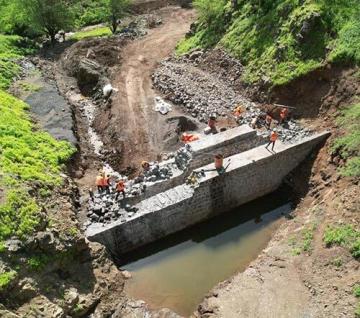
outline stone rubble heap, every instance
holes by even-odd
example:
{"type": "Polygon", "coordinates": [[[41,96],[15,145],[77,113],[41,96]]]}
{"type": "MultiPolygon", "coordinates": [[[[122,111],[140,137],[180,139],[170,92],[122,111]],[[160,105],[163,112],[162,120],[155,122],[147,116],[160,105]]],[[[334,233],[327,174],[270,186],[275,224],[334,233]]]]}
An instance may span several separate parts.
{"type": "MultiPolygon", "coordinates": [[[[87,216],[89,220],[84,226],[88,226],[92,223],[110,223],[116,220],[125,221],[126,219],[131,217],[136,213],[137,209],[126,202],[129,199],[140,195],[145,192],[147,188],[152,186],[155,183],[169,180],[176,172],[178,174],[187,169],[192,157],[191,148],[188,146],[184,146],[174,153],[167,154],[167,160],[161,163],[155,162],[150,162],[150,169],[133,180],[126,181],[126,197],[124,200],[122,194],[116,199],[115,183],[112,184],[110,188],[110,193],[102,192],[104,193],[95,192],[93,195],[93,199],[90,198],[87,216]]],[[[115,176],[115,180],[120,179],[120,175],[115,175],[111,172],[107,171],[111,176],[115,176]]]]}
{"type": "MultiPolygon", "coordinates": [[[[217,51],[217,57],[220,61],[211,62],[207,53],[199,50],[179,58],[173,57],[164,60],[153,75],[153,80],[155,87],[161,91],[169,100],[176,104],[184,106],[188,113],[202,122],[207,122],[210,115],[214,114],[225,117],[230,116],[235,107],[241,105],[246,111],[238,122],[239,125],[246,124],[250,125],[254,116],[264,115],[256,104],[239,94],[233,87],[232,83],[236,81],[236,77],[240,77],[243,67],[239,62],[222,51],[217,51]],[[231,73],[228,77],[221,70],[223,65],[225,70],[231,73]],[[203,70],[204,66],[209,67],[210,73],[203,70]]],[[[294,142],[311,134],[309,130],[303,128],[292,119],[287,124],[277,127],[280,140],[284,142],[294,142]]],[[[267,138],[269,133],[268,131],[259,130],[259,134],[267,138]]],[[[264,121],[260,121],[261,127],[264,127],[264,121]]]]}
{"type": "MultiPolygon", "coordinates": [[[[293,143],[311,135],[313,133],[309,129],[301,127],[297,122],[291,119],[282,125],[278,125],[273,128],[276,128],[279,135],[279,139],[283,142],[288,143],[293,143]]],[[[241,120],[240,118],[238,122],[241,125],[247,124],[247,125],[251,126],[251,121],[256,117],[260,116],[259,124],[261,127],[265,127],[265,122],[264,118],[267,115],[258,108],[253,106],[248,106],[250,107],[246,107],[246,112],[242,114],[241,120]]],[[[267,138],[270,132],[267,130],[258,130],[258,134],[265,138],[267,138]]]]}
{"type": "Polygon", "coordinates": [[[161,91],[171,102],[185,106],[188,113],[202,122],[206,122],[210,114],[216,114],[219,116],[225,116],[235,108],[239,104],[247,106],[252,103],[239,95],[228,85],[222,81],[206,73],[201,70],[183,63],[176,62],[172,59],[168,59],[161,63],[161,66],[157,69],[153,75],[153,80],[155,87],[161,91]]]}

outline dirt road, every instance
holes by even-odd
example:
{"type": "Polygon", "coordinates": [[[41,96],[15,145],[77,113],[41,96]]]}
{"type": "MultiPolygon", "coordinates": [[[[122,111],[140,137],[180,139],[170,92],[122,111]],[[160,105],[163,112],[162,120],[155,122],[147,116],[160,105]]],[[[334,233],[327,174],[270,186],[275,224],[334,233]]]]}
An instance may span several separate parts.
{"type": "Polygon", "coordinates": [[[194,11],[171,7],[159,11],[163,22],[161,26],[149,30],[148,36],[130,43],[123,49],[121,56],[122,64],[112,75],[112,85],[120,90],[113,99],[111,108],[99,116],[96,125],[97,131],[102,131],[103,140],[106,147],[114,147],[118,153],[123,154],[115,165],[116,169],[123,169],[129,166],[137,166],[144,159],[154,160],[164,149],[163,141],[168,130],[167,118],[181,114],[174,109],[169,116],[163,116],[154,111],[156,93],[152,87],[151,74],[158,63],[172,53],[177,43],[185,34],[194,18],[194,11]]]}

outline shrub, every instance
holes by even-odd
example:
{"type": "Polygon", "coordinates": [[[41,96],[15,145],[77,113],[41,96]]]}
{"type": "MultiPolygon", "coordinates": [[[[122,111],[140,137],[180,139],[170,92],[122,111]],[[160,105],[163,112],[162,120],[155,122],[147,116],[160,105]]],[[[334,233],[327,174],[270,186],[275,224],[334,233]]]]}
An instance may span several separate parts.
{"type": "Polygon", "coordinates": [[[8,272],[0,273],[0,291],[4,290],[11,282],[16,276],[16,272],[14,271],[10,271],[8,272]]]}
{"type": "Polygon", "coordinates": [[[355,230],[352,225],[343,225],[341,226],[329,226],[325,231],[323,239],[327,247],[332,247],[330,246],[337,245],[342,246],[348,249],[351,253],[353,257],[358,258],[360,257],[360,231],[355,230]]]}
{"type": "Polygon", "coordinates": [[[43,254],[45,255],[38,255],[30,257],[27,261],[27,264],[30,268],[31,269],[35,271],[39,271],[45,268],[46,265],[51,261],[51,257],[47,255],[43,254]]]}
{"type": "Polygon", "coordinates": [[[354,294],[356,297],[360,297],[360,284],[356,284],[354,288],[354,294]]]}
{"type": "Polygon", "coordinates": [[[345,166],[340,169],[340,173],[344,176],[360,176],[360,103],[358,104],[352,105],[342,110],[341,115],[338,119],[337,122],[341,128],[345,131],[344,135],[338,138],[336,138],[331,147],[331,152],[334,154],[339,154],[342,158],[346,160],[345,166]]]}

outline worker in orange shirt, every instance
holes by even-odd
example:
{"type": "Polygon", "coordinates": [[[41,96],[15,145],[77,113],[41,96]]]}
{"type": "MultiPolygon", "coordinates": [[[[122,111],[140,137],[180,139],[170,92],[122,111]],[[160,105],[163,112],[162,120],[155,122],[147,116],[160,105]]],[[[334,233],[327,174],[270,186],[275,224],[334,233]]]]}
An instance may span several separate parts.
{"type": "Polygon", "coordinates": [[[280,124],[283,124],[288,116],[289,111],[288,110],[288,109],[284,107],[284,108],[281,109],[280,114],[280,124]]]}
{"type": "Polygon", "coordinates": [[[278,139],[278,135],[276,129],[273,129],[270,135],[270,139],[269,142],[265,148],[268,149],[268,148],[272,143],[272,151],[274,150],[274,146],[277,139],[278,139]]]}
{"type": "Polygon", "coordinates": [[[104,173],[102,172],[96,177],[96,181],[95,183],[97,187],[99,193],[101,193],[104,189],[104,173]]]}
{"type": "Polygon", "coordinates": [[[124,199],[126,194],[125,191],[125,184],[124,180],[121,179],[117,182],[116,187],[116,196],[115,198],[117,201],[120,194],[120,192],[123,196],[124,199]]]}
{"type": "Polygon", "coordinates": [[[103,182],[103,188],[109,195],[110,193],[110,176],[108,175],[104,175],[103,182]]]}

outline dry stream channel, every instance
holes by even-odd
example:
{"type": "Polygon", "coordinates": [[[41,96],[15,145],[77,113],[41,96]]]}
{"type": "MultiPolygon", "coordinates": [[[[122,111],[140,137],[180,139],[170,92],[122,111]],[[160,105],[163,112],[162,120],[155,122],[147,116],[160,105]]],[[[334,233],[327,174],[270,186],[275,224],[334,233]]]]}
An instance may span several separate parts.
{"type": "Polygon", "coordinates": [[[289,196],[283,191],[278,191],[272,194],[240,207],[226,214],[178,233],[145,247],[126,256],[125,265],[120,266],[132,273],[133,277],[126,284],[126,291],[129,296],[146,301],[152,309],[169,308],[181,315],[188,316],[194,311],[203,298],[216,284],[229,278],[237,272],[245,270],[251,261],[255,259],[266,246],[280,223],[282,218],[291,211],[291,204],[283,199],[289,196]]]}

